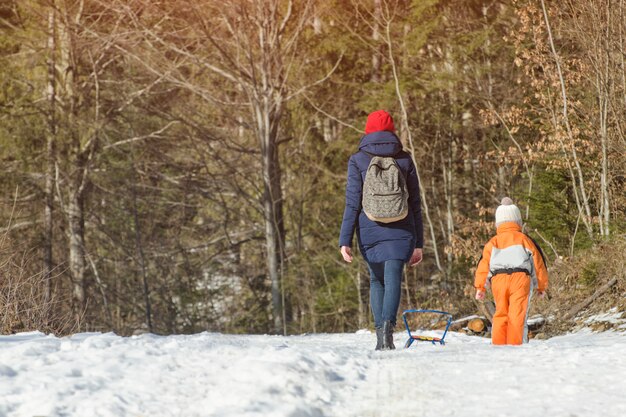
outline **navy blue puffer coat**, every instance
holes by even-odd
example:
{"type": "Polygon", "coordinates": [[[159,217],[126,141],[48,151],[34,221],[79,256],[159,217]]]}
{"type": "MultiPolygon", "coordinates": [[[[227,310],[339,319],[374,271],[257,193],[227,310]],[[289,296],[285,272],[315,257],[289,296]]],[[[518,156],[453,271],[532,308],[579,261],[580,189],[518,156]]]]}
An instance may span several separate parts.
{"type": "Polygon", "coordinates": [[[387,131],[378,131],[363,136],[360,143],[359,151],[351,156],[349,160],[346,193],[346,203],[340,235],[339,246],[352,246],[352,240],[355,229],[361,252],[368,263],[378,263],[390,260],[398,260],[409,261],[414,249],[423,247],[423,227],[420,200],[419,184],[414,164],[409,154],[403,151],[401,142],[393,132],[387,131]],[[409,194],[409,214],[405,219],[391,223],[380,223],[369,220],[362,209],[362,191],[364,179],[371,159],[369,154],[383,156],[394,156],[400,169],[405,176],[409,194]]]}

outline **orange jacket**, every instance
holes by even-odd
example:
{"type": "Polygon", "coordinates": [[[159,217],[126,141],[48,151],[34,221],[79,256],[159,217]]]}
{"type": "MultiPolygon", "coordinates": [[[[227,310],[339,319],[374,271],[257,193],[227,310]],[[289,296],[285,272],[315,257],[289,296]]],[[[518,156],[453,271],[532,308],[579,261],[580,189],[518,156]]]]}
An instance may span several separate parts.
{"type": "Polygon", "coordinates": [[[534,287],[541,291],[546,291],[548,284],[548,274],[543,255],[538,245],[528,236],[521,232],[521,228],[516,222],[507,222],[500,225],[497,229],[497,233],[485,246],[475,274],[474,288],[484,291],[491,277],[503,270],[520,269],[528,271],[534,287]]]}

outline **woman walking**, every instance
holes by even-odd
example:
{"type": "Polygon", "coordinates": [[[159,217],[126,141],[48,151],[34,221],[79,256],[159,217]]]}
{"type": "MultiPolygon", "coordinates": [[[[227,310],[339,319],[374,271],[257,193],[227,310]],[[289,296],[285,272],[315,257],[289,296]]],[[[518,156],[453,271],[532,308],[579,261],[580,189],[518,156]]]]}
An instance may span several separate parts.
{"type": "Polygon", "coordinates": [[[346,194],[346,202],[339,242],[343,259],[347,262],[352,262],[352,242],[355,229],[360,251],[368,265],[370,276],[370,305],[375,323],[377,339],[376,350],[396,349],[393,343],[393,331],[400,302],[404,263],[415,266],[422,260],[423,234],[419,186],[416,170],[410,155],[402,150],[402,144],[396,135],[392,117],[386,111],[378,110],[368,115],[364,135],[361,139],[358,151],[349,158],[346,194]]]}

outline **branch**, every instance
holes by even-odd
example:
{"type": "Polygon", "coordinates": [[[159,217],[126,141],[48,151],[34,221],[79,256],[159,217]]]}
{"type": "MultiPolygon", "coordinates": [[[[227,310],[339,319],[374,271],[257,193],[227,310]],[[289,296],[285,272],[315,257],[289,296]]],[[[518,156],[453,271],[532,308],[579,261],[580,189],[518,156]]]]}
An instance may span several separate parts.
{"type": "Polygon", "coordinates": [[[178,123],[178,121],[171,121],[166,125],[162,128],[158,130],[147,135],[139,136],[123,140],[105,146],[102,148],[107,149],[119,146],[138,141],[147,139],[156,138],[162,138],[161,134],[174,124],[178,123]]]}
{"type": "Polygon", "coordinates": [[[12,222],[14,218],[19,192],[19,186],[16,186],[11,213],[9,218],[8,225],[3,230],[5,233],[0,238],[0,246],[4,248],[4,244],[7,239],[8,235],[6,232],[12,230],[12,222]]]}
{"type": "Polygon", "coordinates": [[[588,306],[599,297],[608,291],[611,287],[617,283],[618,279],[617,277],[613,277],[609,282],[602,286],[592,295],[586,299],[582,302],[573,307],[567,312],[563,318],[566,320],[573,318],[582,310],[588,306]]]}
{"type": "MultiPolygon", "coordinates": [[[[549,43],[556,65],[560,83],[563,103],[563,109],[562,109],[564,121],[570,142],[573,157],[578,176],[580,190],[584,209],[587,216],[590,220],[591,216],[588,197],[587,197],[582,169],[579,162],[574,141],[574,136],[569,122],[568,111],[568,105],[565,82],[560,63],[559,57],[555,47],[549,19],[544,0],[541,0],[541,4],[548,35],[549,43]]],[[[590,226],[585,221],[590,237],[593,241],[593,232],[590,226]]]]}
{"type": "MultiPolygon", "coordinates": [[[[164,47],[181,55],[196,61],[202,66],[207,69],[238,85],[240,84],[245,85],[246,83],[243,78],[237,77],[228,71],[209,63],[195,55],[192,54],[173,45],[169,45],[152,31],[146,30],[147,33],[152,36],[154,40],[164,47]]],[[[216,45],[211,37],[210,40],[214,46],[216,45]]]]}
{"type": "Polygon", "coordinates": [[[1,228],[0,229],[0,233],[4,233],[25,228],[41,223],[41,220],[37,220],[33,221],[27,221],[13,224],[9,224],[8,226],[1,228]]]}
{"type": "Polygon", "coordinates": [[[555,255],[556,259],[558,260],[560,257],[553,244],[546,239],[536,228],[533,228],[532,231],[538,235],[542,240],[544,242],[549,246],[555,255]]]}
{"type": "Polygon", "coordinates": [[[356,131],[356,132],[363,133],[362,129],[359,129],[353,125],[343,121],[336,117],[328,113],[321,108],[316,105],[306,94],[303,94],[303,96],[307,101],[315,110],[329,118],[344,126],[352,129],[356,131]]]}
{"type": "Polygon", "coordinates": [[[292,94],[286,97],[285,102],[301,94],[307,90],[326,81],[335,71],[338,67],[344,55],[344,51],[343,51],[333,67],[324,77],[306,86],[302,87],[292,94]]]}
{"type": "Polygon", "coordinates": [[[289,0],[288,7],[287,11],[279,27],[278,32],[278,36],[282,35],[285,29],[287,24],[290,19],[292,14],[293,2],[292,0],[289,0]]]}

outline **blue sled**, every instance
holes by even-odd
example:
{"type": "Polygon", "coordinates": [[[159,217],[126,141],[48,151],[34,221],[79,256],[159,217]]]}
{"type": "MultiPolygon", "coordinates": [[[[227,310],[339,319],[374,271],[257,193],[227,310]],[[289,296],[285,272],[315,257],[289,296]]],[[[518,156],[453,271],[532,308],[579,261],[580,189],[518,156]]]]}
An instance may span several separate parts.
{"type": "Polygon", "coordinates": [[[445,312],[436,310],[420,309],[411,309],[403,311],[403,318],[407,332],[408,332],[409,338],[405,344],[405,348],[409,348],[414,341],[429,341],[435,344],[446,345],[444,340],[452,321],[452,314],[445,312]],[[436,337],[416,335],[412,335],[407,319],[407,314],[411,314],[413,313],[433,313],[442,315],[447,316],[447,322],[446,327],[443,334],[440,338],[436,337]]]}

